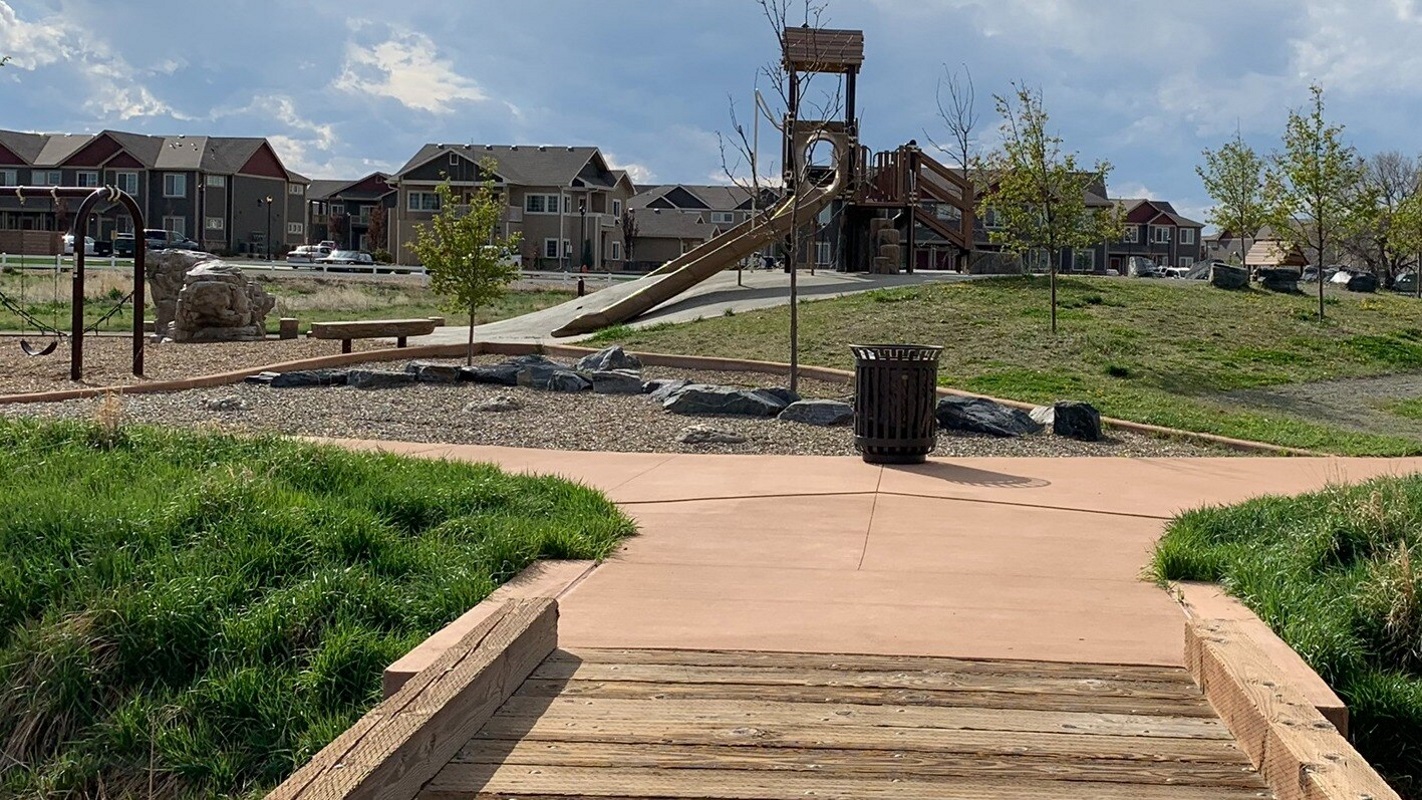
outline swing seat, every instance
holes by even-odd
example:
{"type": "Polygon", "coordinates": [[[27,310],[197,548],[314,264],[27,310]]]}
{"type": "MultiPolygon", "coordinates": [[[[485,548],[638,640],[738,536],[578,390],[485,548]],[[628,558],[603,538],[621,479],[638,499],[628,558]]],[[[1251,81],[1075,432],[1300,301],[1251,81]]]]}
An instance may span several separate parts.
{"type": "Polygon", "coordinates": [[[57,349],[59,343],[58,339],[50,341],[47,345],[42,348],[37,348],[31,344],[28,340],[20,339],[20,346],[23,352],[30,357],[38,357],[50,355],[57,349]]]}

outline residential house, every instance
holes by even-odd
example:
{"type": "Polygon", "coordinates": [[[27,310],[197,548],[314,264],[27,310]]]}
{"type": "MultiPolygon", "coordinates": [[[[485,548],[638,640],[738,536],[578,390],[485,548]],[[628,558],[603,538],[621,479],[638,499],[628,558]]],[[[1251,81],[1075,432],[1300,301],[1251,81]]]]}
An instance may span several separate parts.
{"type": "MultiPolygon", "coordinates": [[[[628,203],[636,221],[636,236],[633,248],[635,263],[628,265],[631,271],[648,271],[658,267],[711,237],[726,231],[750,219],[753,212],[775,204],[780,199],[775,189],[764,189],[758,202],[752,203],[752,191],[736,185],[667,184],[642,188],[628,203]]],[[[816,241],[818,248],[823,251],[828,243],[816,241]]]]}
{"type": "Polygon", "coordinates": [[[398,192],[390,183],[391,175],[381,172],[375,172],[356,180],[316,180],[312,182],[308,196],[308,226],[311,242],[330,240],[336,242],[338,248],[365,251],[390,250],[390,220],[394,215],[398,192]],[[372,241],[370,236],[371,216],[376,208],[381,208],[385,218],[384,231],[378,231],[380,241],[372,241]]]}
{"type": "MultiPolygon", "coordinates": [[[[974,252],[970,261],[970,272],[1016,272],[1022,269],[1022,263],[1014,258],[1005,258],[1001,247],[991,242],[991,232],[999,227],[997,213],[990,206],[974,219],[974,252]]],[[[1108,265],[1108,242],[1074,250],[1064,249],[1058,255],[1058,271],[1063,272],[1092,273],[1104,274],[1108,265]]],[[[1109,208],[1123,201],[1109,200],[1105,183],[1098,181],[1084,191],[1084,206],[1091,212],[1109,208]]],[[[1033,271],[1046,271],[1048,264],[1046,254],[1042,252],[1028,253],[1026,260],[1028,268],[1033,271]]],[[[923,247],[948,244],[945,240],[934,240],[932,231],[922,226],[918,235],[930,237],[919,241],[923,247]]],[[[1109,258],[1109,264],[1114,267],[1114,258],[1109,258]]]]}
{"type": "MultiPolygon", "coordinates": [[[[287,169],[266,139],[250,137],[154,136],[107,130],[96,134],[40,134],[0,131],[0,186],[114,186],[133,195],[145,213],[145,227],[166,229],[194,238],[213,252],[265,252],[269,236],[275,253],[305,240],[307,178],[287,169]]],[[[56,203],[40,198],[20,199],[0,188],[0,231],[55,231],[68,227],[68,216],[77,202],[56,209],[56,203]]],[[[133,233],[134,223],[118,204],[105,204],[91,218],[87,235],[103,241],[117,233],[133,233]]],[[[57,247],[57,235],[48,246],[57,247]]]]}
{"type": "Polygon", "coordinates": [[[1124,223],[1124,235],[1121,240],[1108,244],[1107,255],[1109,267],[1125,274],[1130,257],[1147,258],[1161,267],[1189,266],[1206,258],[1203,234],[1203,224],[1181,216],[1168,202],[1148,199],[1120,199],[1112,201],[1120,208],[1124,223]]]}
{"type": "Polygon", "coordinates": [[[1204,258],[1208,260],[1219,260],[1237,264],[1242,264],[1250,246],[1255,241],[1255,237],[1246,237],[1240,236],[1231,231],[1221,231],[1221,232],[1204,237],[1204,258]]]}
{"type": "Polygon", "coordinates": [[[594,271],[623,271],[625,267],[622,219],[635,188],[625,172],[612,169],[597,148],[589,147],[459,144],[425,144],[389,181],[398,191],[391,225],[392,252],[401,263],[417,263],[409,247],[418,226],[426,224],[440,207],[436,187],[447,180],[456,193],[467,195],[481,185],[490,184],[506,205],[501,234],[522,233],[522,255],[525,268],[576,269],[585,257],[594,271]]]}
{"type": "Polygon", "coordinates": [[[634,215],[636,229],[633,251],[635,262],[630,268],[634,271],[650,271],[674,259],[729,229],[732,225],[706,222],[701,214],[658,208],[641,208],[628,211],[634,215]]]}

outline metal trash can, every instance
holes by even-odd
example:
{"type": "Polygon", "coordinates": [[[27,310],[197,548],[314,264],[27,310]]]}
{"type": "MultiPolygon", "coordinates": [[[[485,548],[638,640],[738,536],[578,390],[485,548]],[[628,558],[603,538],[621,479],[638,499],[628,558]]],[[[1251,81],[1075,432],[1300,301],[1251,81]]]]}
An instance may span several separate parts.
{"type": "Polygon", "coordinates": [[[856,447],[867,464],[922,464],[936,445],[936,391],[938,362],[942,347],[911,345],[851,345],[856,360],[855,371],[854,428],[856,447]]]}

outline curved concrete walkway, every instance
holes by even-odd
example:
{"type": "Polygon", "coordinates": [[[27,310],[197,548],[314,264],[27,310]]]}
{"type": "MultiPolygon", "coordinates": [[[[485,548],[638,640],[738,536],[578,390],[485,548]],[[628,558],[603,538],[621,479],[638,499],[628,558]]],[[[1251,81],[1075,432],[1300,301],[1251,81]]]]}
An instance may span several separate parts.
{"type": "Polygon", "coordinates": [[[1141,578],[1154,542],[1174,513],[1204,504],[1233,502],[1265,494],[1298,493],[1337,483],[1422,470],[1422,459],[1266,458],[1172,459],[963,459],[902,468],[870,466],[854,458],[597,453],[374,442],[341,442],[347,446],[428,457],[497,463],[505,469],[561,475],[597,487],[636,518],[642,532],[561,598],[560,642],[567,647],[741,650],[932,656],[1182,666],[1184,613],[1165,591],[1141,578]]]}

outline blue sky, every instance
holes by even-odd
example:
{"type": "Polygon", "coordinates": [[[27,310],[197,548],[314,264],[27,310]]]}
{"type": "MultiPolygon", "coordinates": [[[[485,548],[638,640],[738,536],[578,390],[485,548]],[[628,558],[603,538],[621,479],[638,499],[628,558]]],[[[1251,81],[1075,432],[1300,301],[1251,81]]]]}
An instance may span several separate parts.
{"type": "MultiPolygon", "coordinates": [[[[757,68],[775,56],[776,41],[754,0],[502,0],[414,0],[405,3],[319,0],[0,0],[0,52],[14,59],[0,74],[0,128],[75,133],[108,127],[145,132],[268,136],[291,167],[317,178],[350,177],[398,166],[425,141],[596,145],[642,182],[723,181],[716,133],[729,131],[728,96],[734,96],[746,121],[757,68]]],[[[980,95],[980,140],[991,144],[996,126],[990,99],[1016,79],[1042,89],[1053,126],[1084,159],[1112,161],[1112,194],[1167,199],[1197,218],[1209,204],[1193,171],[1202,148],[1218,146],[1238,128],[1261,152],[1275,149],[1287,110],[1305,102],[1310,81],[1325,86],[1331,115],[1363,154],[1390,149],[1417,154],[1422,107],[1422,5],[1418,0],[1200,0],[829,0],[828,25],[865,29],[867,58],[859,89],[864,144],[886,150],[913,138],[946,141],[933,99],[944,63],[971,68],[980,95]]],[[[764,127],[761,152],[778,152],[764,127]]]]}

